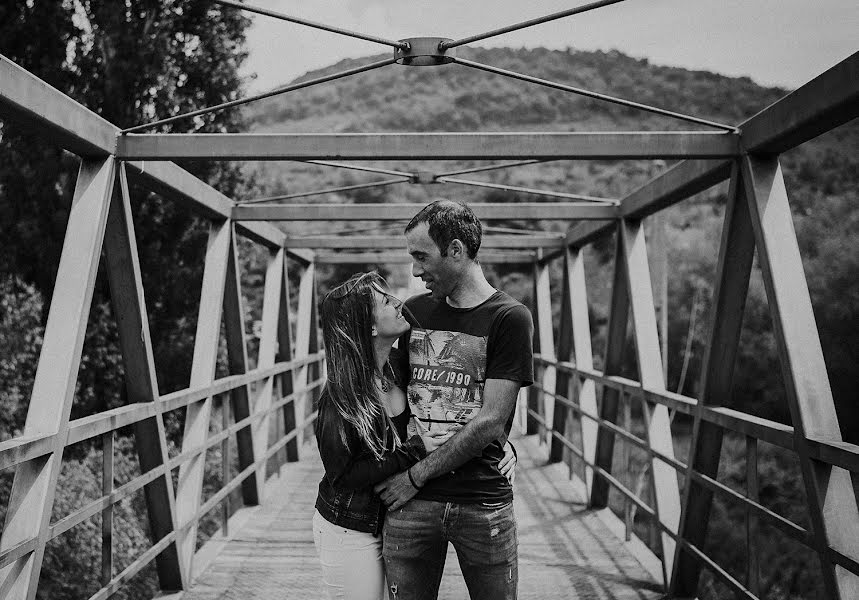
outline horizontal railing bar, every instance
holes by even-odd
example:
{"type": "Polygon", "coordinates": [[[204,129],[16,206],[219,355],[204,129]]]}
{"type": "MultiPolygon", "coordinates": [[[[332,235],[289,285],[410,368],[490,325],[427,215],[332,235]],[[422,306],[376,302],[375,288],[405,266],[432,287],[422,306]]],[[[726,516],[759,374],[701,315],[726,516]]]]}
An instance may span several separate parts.
{"type": "Polygon", "coordinates": [[[762,600],[756,596],[745,587],[712,559],[693,544],[684,539],[679,539],[677,543],[680,543],[697,558],[719,578],[735,592],[740,594],[748,600],[762,600]]]}
{"type": "Polygon", "coordinates": [[[424,133],[217,133],[129,134],[117,138],[117,157],[127,160],[330,160],[441,160],[562,159],[595,160],[698,158],[731,158],[740,156],[739,135],[729,132],[707,131],[676,131],[556,132],[503,132],[481,133],[442,132],[424,133]]]}
{"type": "Polygon", "coordinates": [[[141,555],[120,573],[116,576],[105,586],[89,598],[89,600],[105,600],[117,592],[124,583],[135,575],[154,559],[172,543],[175,541],[176,532],[172,531],[161,539],[155,544],[141,555]]]}
{"type": "Polygon", "coordinates": [[[828,555],[833,562],[856,575],[859,575],[859,561],[842,553],[835,548],[829,547],[828,550],[828,555]]]}
{"type": "Polygon", "coordinates": [[[244,374],[225,377],[217,380],[210,385],[182,390],[161,396],[160,400],[163,406],[162,410],[166,412],[182,408],[193,402],[226,392],[263,379],[319,361],[324,358],[325,353],[321,352],[287,362],[279,363],[265,370],[254,370],[244,374]]]}
{"type": "Polygon", "coordinates": [[[53,539],[95,515],[106,508],[115,504],[157,478],[164,475],[165,471],[176,469],[187,460],[215,446],[223,440],[249,425],[263,416],[269,414],[284,404],[293,401],[295,397],[313,390],[319,385],[321,380],[317,380],[311,386],[293,393],[283,399],[263,413],[256,413],[249,416],[208,438],[204,444],[187,450],[172,458],[168,462],[137,477],[107,495],[103,496],[84,507],[70,514],[58,521],[50,527],[49,539],[53,539]]]}
{"type": "Polygon", "coordinates": [[[804,528],[743,495],[724,484],[708,476],[693,470],[691,475],[695,481],[713,491],[722,493],[726,497],[740,504],[745,508],[754,511],[757,516],[762,518],[770,525],[778,529],[786,535],[814,550],[814,540],[810,533],[804,528]]]}
{"type": "Polygon", "coordinates": [[[214,0],[216,3],[242,10],[255,13],[290,22],[312,28],[323,30],[328,32],[389,46],[407,51],[410,47],[407,42],[391,40],[320,23],[249,5],[225,0],[214,0]]]}
{"type": "MultiPolygon", "coordinates": [[[[794,429],[789,426],[724,407],[703,407],[702,418],[706,421],[732,431],[745,434],[788,450],[794,450],[794,429]]],[[[693,415],[697,402],[694,398],[690,398],[668,391],[657,391],[643,388],[639,382],[616,376],[606,376],[599,372],[578,368],[571,363],[550,360],[537,355],[534,359],[575,376],[583,377],[628,393],[643,391],[647,400],[679,411],[685,414],[693,415]]],[[[831,450],[831,454],[840,456],[843,460],[847,455],[836,447],[826,445],[827,450],[831,450]]],[[[819,442],[817,447],[823,447],[825,443],[819,442]]]]}
{"type": "Polygon", "coordinates": [[[496,189],[513,192],[579,201],[615,205],[619,205],[619,200],[615,199],[593,197],[584,195],[531,188],[526,187],[471,180],[467,180],[455,177],[439,177],[435,180],[440,183],[451,183],[483,188],[496,189]]]}
{"type": "Polygon", "coordinates": [[[810,438],[806,438],[807,447],[810,455],[813,459],[821,461],[831,465],[836,466],[855,473],[859,473],[859,445],[857,445],[842,441],[832,441],[810,438]]]}
{"type": "Polygon", "coordinates": [[[107,508],[116,504],[164,474],[166,468],[162,465],[158,467],[140,475],[104,496],[79,509],[54,523],[49,528],[49,539],[53,539],[87,520],[107,508]]]}
{"type": "Polygon", "coordinates": [[[0,570],[20,559],[36,549],[38,538],[31,538],[21,542],[10,548],[0,553],[0,570]]]}
{"type": "Polygon", "coordinates": [[[156,416],[158,407],[154,402],[140,402],[119,407],[106,411],[71,421],[69,433],[66,445],[72,445],[91,438],[99,436],[156,416]]]}
{"type": "Polygon", "coordinates": [[[37,436],[22,436],[13,438],[0,443],[0,471],[49,453],[53,450],[54,439],[57,434],[51,433],[37,436]]]}
{"type": "Polygon", "coordinates": [[[652,518],[655,518],[655,511],[640,499],[611,474],[600,467],[586,460],[577,450],[573,444],[559,433],[553,430],[551,426],[547,424],[545,420],[532,409],[528,409],[528,413],[532,416],[557,439],[565,446],[577,454],[583,462],[597,473],[617,489],[622,494],[637,505],[646,514],[652,518]]]}
{"type": "Polygon", "coordinates": [[[736,127],[715,122],[701,118],[612,96],[557,82],[543,79],[477,62],[457,57],[451,57],[453,62],[464,66],[518,80],[607,102],[675,119],[716,128],[731,133],[738,132],[736,127]]]}
{"type": "MultiPolygon", "coordinates": [[[[266,452],[265,456],[256,461],[231,480],[229,487],[224,487],[204,504],[198,511],[193,520],[179,527],[182,531],[204,516],[260,466],[296,436],[300,429],[310,424],[316,417],[317,413],[315,411],[309,418],[304,420],[301,425],[274,445],[266,452]]],[[[174,541],[177,532],[173,531],[144,553],[123,571],[111,580],[111,582],[96,593],[88,600],[103,600],[109,597],[118,590],[121,585],[136,574],[174,541]]],[[[35,546],[35,539],[30,542],[35,546]]],[[[299,393],[303,393],[308,390],[303,390],[299,393]]]]}
{"type": "Polygon", "coordinates": [[[647,442],[624,429],[616,424],[596,416],[591,415],[583,411],[579,405],[563,396],[555,394],[541,386],[536,386],[541,392],[552,397],[557,401],[577,412],[581,417],[585,417],[603,427],[624,438],[628,441],[644,450],[653,456],[658,458],[679,472],[684,472],[687,466],[676,459],[663,454],[657,450],[651,448],[647,442]]]}
{"type": "Polygon", "coordinates": [[[186,529],[192,523],[198,521],[218,504],[231,492],[236,488],[248,477],[260,468],[286,444],[296,437],[301,430],[309,425],[315,420],[317,412],[314,412],[291,432],[279,440],[268,449],[263,456],[256,460],[242,471],[232,478],[228,484],[224,486],[200,507],[192,520],[185,524],[180,525],[180,529],[186,529]]]}

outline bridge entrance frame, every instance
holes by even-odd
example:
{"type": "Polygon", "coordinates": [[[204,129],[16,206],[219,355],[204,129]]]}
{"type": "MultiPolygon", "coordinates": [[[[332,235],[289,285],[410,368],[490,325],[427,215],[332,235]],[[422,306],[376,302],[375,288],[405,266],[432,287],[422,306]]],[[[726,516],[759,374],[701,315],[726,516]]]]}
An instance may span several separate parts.
{"type": "MultiPolygon", "coordinates": [[[[0,547],[0,588],[5,599],[35,598],[46,543],[91,517],[102,514],[102,587],[92,598],[107,598],[154,560],[162,590],[187,589],[192,579],[199,520],[239,488],[246,506],[263,502],[267,463],[274,457],[298,460],[298,443],[315,417],[313,400],[325,378],[316,314],[315,264],[408,261],[407,255],[377,249],[398,247],[392,237],[318,236],[291,238],[265,220],[396,220],[411,217],[416,205],[271,204],[318,191],[237,204],[169,161],[180,159],[242,159],[297,160],[393,175],[396,179],[367,185],[445,182],[486,185],[456,177],[464,173],[560,159],[680,158],[685,159],[619,201],[541,190],[516,189],[564,200],[555,203],[473,205],[482,219],[558,219],[581,222],[565,235],[487,235],[484,260],[533,264],[535,343],[542,374],[528,396],[527,431],[546,435],[550,461],[560,461],[566,448],[584,465],[582,476],[592,508],[606,507],[610,485],[627,498],[656,526],[666,589],[672,596],[695,596],[701,567],[707,567],[738,596],[755,600],[760,592],[753,533],[762,522],[812,549],[820,559],[825,589],[832,598],[859,598],[859,514],[851,478],[859,476],[859,447],[842,441],[792,220],[778,154],[859,116],[859,52],[736,127],[709,123],[719,132],[458,134],[141,134],[119,129],[0,55],[0,117],[82,158],[24,433],[0,444],[0,469],[16,470],[0,547]],[[699,400],[666,391],[642,219],[725,180],[730,180],[699,400]],[[211,220],[189,389],[169,394],[158,392],[130,203],[129,179],[211,220]],[[722,407],[729,393],[754,251],[758,253],[773,322],[793,427],[722,407]],[[69,419],[93,289],[103,250],[117,320],[130,404],[82,419],[69,419]],[[798,453],[810,515],[808,530],[776,514],[756,501],[758,440],[798,453]],[[98,436],[105,442],[103,497],[52,524],[51,510],[64,448],[98,436]],[[604,370],[593,369],[583,251],[590,242],[616,232],[616,252],[604,370]],[[746,586],[717,564],[703,550],[714,493],[738,503],[748,512],[750,559],[746,586]],[[245,236],[269,249],[258,366],[249,372],[235,236],[245,236]],[[113,506],[142,487],[146,499],[153,546],[118,574],[113,567],[113,506]],[[655,501],[652,507],[613,475],[613,446],[618,437],[647,451],[655,501]],[[446,173],[400,172],[330,161],[386,159],[447,160],[454,158],[517,161],[446,173]],[[749,490],[741,495],[715,480],[724,431],[746,436],[749,490]],[[235,437],[240,471],[205,503],[201,491],[206,451],[235,437]],[[142,475],[114,490],[112,440],[117,429],[133,425],[142,475]],[[694,425],[688,465],[675,459],[668,410],[692,416],[694,425]],[[562,259],[564,282],[557,350],[551,313],[548,264],[562,259]],[[187,409],[181,453],[170,459],[164,429],[164,412],[187,409]],[[619,426],[619,409],[638,399],[647,419],[646,440],[619,426]],[[631,319],[639,381],[620,376],[627,324],[631,319]],[[288,261],[302,269],[295,334],[290,331],[288,261]],[[221,321],[226,329],[230,376],[214,378],[221,321]],[[234,415],[219,434],[208,433],[217,398],[234,415]],[[579,417],[581,446],[570,441],[571,414],[579,417]],[[281,434],[270,440],[270,419],[276,418],[281,434]],[[171,472],[180,471],[175,490],[171,472]]],[[[399,40],[394,54],[409,52],[399,40]]]]}

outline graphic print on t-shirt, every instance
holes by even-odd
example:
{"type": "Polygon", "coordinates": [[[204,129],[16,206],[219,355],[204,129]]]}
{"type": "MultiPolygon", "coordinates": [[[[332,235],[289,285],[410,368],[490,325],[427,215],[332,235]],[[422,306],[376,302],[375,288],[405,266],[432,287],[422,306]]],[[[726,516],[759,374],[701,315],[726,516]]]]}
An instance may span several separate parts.
{"type": "Polygon", "coordinates": [[[486,366],[487,337],[480,337],[458,332],[416,329],[412,330],[409,343],[409,360],[411,371],[411,380],[408,387],[408,397],[416,428],[421,426],[430,431],[442,433],[451,430],[458,430],[475,416],[482,405],[486,366]]]}

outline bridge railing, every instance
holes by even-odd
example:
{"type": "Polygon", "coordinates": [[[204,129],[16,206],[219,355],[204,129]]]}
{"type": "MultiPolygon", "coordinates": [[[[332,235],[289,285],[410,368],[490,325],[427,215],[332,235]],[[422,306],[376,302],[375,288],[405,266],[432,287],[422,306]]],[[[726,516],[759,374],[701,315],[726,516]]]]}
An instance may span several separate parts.
{"type": "Polygon", "coordinates": [[[561,461],[569,453],[584,465],[582,475],[590,507],[606,508],[612,487],[650,521],[656,533],[650,545],[661,560],[666,591],[678,597],[697,597],[701,567],[705,567],[737,596],[754,600],[761,596],[758,528],[768,526],[811,550],[818,560],[825,597],[846,599],[859,596],[859,522],[854,482],[859,472],[859,446],[843,441],[793,224],[779,154],[859,116],[859,53],[854,55],[738,126],[742,151],[734,160],[684,160],[621,200],[618,220],[577,226],[567,234],[565,248],[541,255],[533,264],[535,336],[539,382],[528,394],[529,433],[546,432],[550,461],[561,461]],[[730,181],[717,260],[711,310],[697,399],[667,391],[642,219],[725,180],[730,181]],[[769,307],[792,427],[728,408],[753,260],[757,255],[769,307]],[[802,526],[766,507],[759,499],[757,459],[762,441],[789,452],[797,461],[809,522],[802,526]],[[602,371],[594,369],[584,256],[587,244],[613,233],[616,245],[602,371]],[[747,513],[747,571],[743,582],[705,551],[715,494],[747,513]],[[744,437],[746,458],[746,489],[743,494],[717,480],[725,433],[744,437]],[[616,439],[645,453],[651,500],[625,478],[614,449],[616,439]],[[686,415],[691,426],[687,461],[676,458],[671,413],[686,415]],[[563,286],[559,311],[553,311],[548,263],[562,257],[563,286]],[[630,325],[638,381],[624,378],[630,325]],[[633,406],[643,417],[636,434],[629,426],[633,406]]]}
{"type": "Polygon", "coordinates": [[[262,503],[266,476],[283,461],[298,460],[298,444],[315,418],[312,407],[325,378],[317,321],[314,252],[286,248],[285,234],[269,224],[237,223],[231,217],[233,201],[170,162],[122,162],[113,156],[119,129],[0,55],[0,118],[80,156],[81,160],[23,433],[0,443],[0,474],[13,477],[0,540],[0,596],[5,600],[35,598],[43,573],[42,567],[49,544],[90,520],[99,519],[101,532],[100,586],[90,598],[108,598],[148,565],[154,563],[161,591],[188,589],[192,579],[201,523],[221,504],[223,528],[231,512],[231,497],[240,495],[245,507],[262,503]],[[135,230],[131,212],[130,177],[143,189],[180,204],[209,222],[189,388],[171,393],[159,392],[135,230]],[[107,276],[122,357],[128,405],[71,420],[85,333],[100,265],[107,276]],[[250,371],[237,239],[240,234],[268,250],[262,305],[262,323],[256,367],[250,371]],[[101,441],[101,493],[56,517],[55,506],[64,453],[77,443],[95,449],[101,441]],[[138,518],[149,536],[149,546],[133,558],[115,556],[117,506],[143,493],[147,514],[138,518]],[[138,462],[130,479],[117,486],[115,439],[133,437],[138,462]],[[297,314],[292,314],[289,285],[291,262],[300,270],[297,314]],[[207,461],[221,453],[220,485],[205,479],[207,461]],[[177,414],[181,439],[168,439],[164,418],[177,414]],[[224,327],[228,377],[216,377],[224,327]]]}
{"type": "MultiPolygon", "coordinates": [[[[535,359],[540,366],[535,387],[537,393],[552,400],[554,411],[567,411],[567,418],[576,417],[583,428],[589,423],[646,452],[650,460],[657,459],[672,467],[680,479],[687,473],[688,464],[653,448],[649,442],[631,432],[628,419],[622,424],[607,420],[584,409],[578,401],[579,394],[586,381],[593,382],[598,388],[615,390],[628,408],[635,401],[663,406],[671,411],[694,417],[697,402],[694,398],[662,390],[646,389],[639,382],[618,376],[606,376],[595,370],[578,368],[572,363],[553,360],[538,355],[535,359]],[[541,382],[548,368],[570,375],[568,390],[563,396],[543,386],[541,382]]],[[[759,491],[757,469],[758,442],[762,441],[786,450],[795,451],[794,427],[725,407],[701,407],[701,419],[717,427],[744,436],[746,441],[746,474],[747,488],[744,495],[707,474],[693,470],[689,473],[695,483],[740,507],[748,516],[745,522],[747,538],[753,545],[759,524],[771,527],[817,553],[813,535],[808,529],[762,505],[757,499],[759,491]]],[[[760,591],[759,572],[756,564],[749,564],[747,585],[742,584],[695,543],[682,538],[660,518],[659,507],[651,505],[638,488],[634,490],[625,482],[631,474],[628,465],[600,465],[594,460],[595,448],[584,448],[582,431],[571,440],[570,431],[554,430],[552,420],[548,419],[545,401],[536,401],[527,410],[532,430],[536,429],[550,441],[570,451],[583,468],[581,478],[594,477],[603,479],[633,505],[647,518],[651,526],[672,537],[676,543],[691,552],[724,583],[741,597],[756,598],[760,591]]],[[[825,464],[859,474],[859,446],[843,443],[835,444],[821,440],[809,439],[810,457],[825,464]]],[[[854,573],[859,573],[856,560],[829,544],[824,552],[827,558],[854,573]]],[[[623,515],[628,540],[632,525],[628,511],[623,515]]]]}

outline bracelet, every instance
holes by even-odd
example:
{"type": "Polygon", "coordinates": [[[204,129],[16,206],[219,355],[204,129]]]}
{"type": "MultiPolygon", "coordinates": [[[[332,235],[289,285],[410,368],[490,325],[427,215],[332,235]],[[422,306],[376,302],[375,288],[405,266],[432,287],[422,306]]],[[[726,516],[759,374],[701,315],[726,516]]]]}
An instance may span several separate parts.
{"type": "Polygon", "coordinates": [[[409,480],[411,484],[415,489],[420,490],[422,486],[418,486],[415,481],[411,472],[411,468],[409,468],[408,470],[407,468],[407,473],[409,480]]]}

